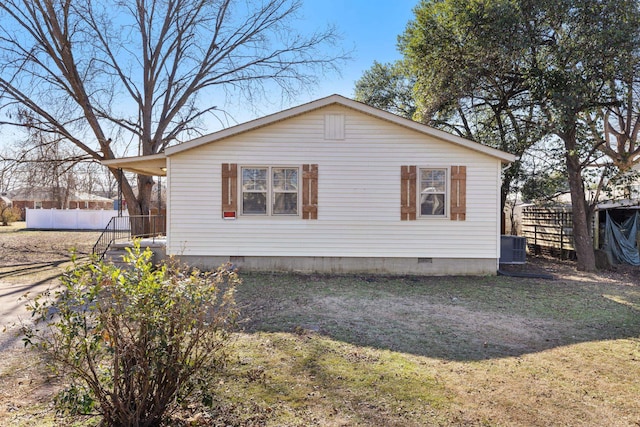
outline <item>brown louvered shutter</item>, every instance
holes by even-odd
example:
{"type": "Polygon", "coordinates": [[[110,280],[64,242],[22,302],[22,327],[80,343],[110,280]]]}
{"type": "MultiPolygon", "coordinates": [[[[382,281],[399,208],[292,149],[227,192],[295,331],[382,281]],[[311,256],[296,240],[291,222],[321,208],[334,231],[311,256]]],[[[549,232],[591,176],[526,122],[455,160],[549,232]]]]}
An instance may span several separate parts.
{"type": "Polygon", "coordinates": [[[417,177],[416,166],[401,166],[401,220],[416,220],[417,214],[417,193],[416,189],[417,181],[417,177]]]}
{"type": "Polygon", "coordinates": [[[451,220],[458,221],[462,221],[466,220],[466,166],[451,166],[451,201],[450,214],[451,220]]]}
{"type": "Polygon", "coordinates": [[[222,214],[223,218],[235,218],[237,215],[237,164],[222,163],[222,214]]]}
{"type": "Polygon", "coordinates": [[[307,219],[316,220],[318,216],[318,164],[303,164],[302,185],[302,209],[303,219],[307,219]]]}

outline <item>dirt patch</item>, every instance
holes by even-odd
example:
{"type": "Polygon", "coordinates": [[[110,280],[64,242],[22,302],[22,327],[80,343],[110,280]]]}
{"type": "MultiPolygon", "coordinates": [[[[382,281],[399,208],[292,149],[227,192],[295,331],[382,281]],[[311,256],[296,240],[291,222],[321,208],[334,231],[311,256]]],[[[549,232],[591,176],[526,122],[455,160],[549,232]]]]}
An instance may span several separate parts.
{"type": "Polygon", "coordinates": [[[607,270],[601,270],[597,272],[586,272],[578,271],[574,261],[566,260],[561,260],[554,258],[542,256],[528,256],[526,264],[502,264],[499,269],[513,273],[522,273],[533,276],[538,275],[550,275],[552,280],[621,284],[640,286],[640,267],[623,264],[616,265],[607,270]]]}
{"type": "MultiPolygon", "coordinates": [[[[425,299],[410,297],[385,298],[382,305],[379,299],[367,301],[328,296],[314,301],[313,309],[323,313],[325,317],[344,319],[344,312],[361,313],[359,328],[369,328],[376,331],[387,330],[390,334],[386,341],[394,350],[399,343],[393,344],[394,331],[389,329],[389,325],[395,325],[396,331],[403,330],[405,336],[413,336],[431,344],[442,342],[443,352],[445,347],[459,340],[465,342],[454,345],[458,352],[461,346],[487,354],[499,348],[501,355],[519,354],[547,349],[552,342],[556,342],[561,337],[555,332],[567,326],[565,322],[531,318],[498,311],[489,312],[468,307],[464,302],[454,297],[447,303],[432,303],[425,299]]],[[[404,345],[397,350],[416,351],[415,343],[411,343],[411,350],[404,345]]],[[[374,339],[384,339],[378,333],[374,339]]],[[[354,323],[353,318],[349,322],[354,323]]]]}
{"type": "Polygon", "coordinates": [[[71,251],[75,251],[79,257],[89,255],[101,232],[91,231],[36,231],[24,229],[18,229],[18,231],[10,232],[0,230],[0,252],[2,256],[0,260],[0,267],[15,267],[17,271],[22,267],[34,264],[52,263],[70,259],[71,251]]]}
{"type": "Polygon", "coordinates": [[[0,425],[42,425],[44,418],[54,418],[55,413],[51,411],[52,396],[59,386],[56,380],[43,365],[36,355],[25,350],[19,332],[19,323],[30,321],[30,313],[25,310],[26,296],[33,296],[48,288],[58,286],[58,277],[70,264],[72,249],[80,259],[90,254],[93,246],[101,232],[91,231],[42,231],[26,230],[23,223],[18,223],[11,227],[0,227],[0,299],[0,355],[0,425]]]}
{"type": "MultiPolygon", "coordinates": [[[[55,378],[50,376],[47,369],[41,362],[38,356],[30,352],[30,357],[25,357],[25,351],[14,351],[3,351],[0,363],[0,420],[11,420],[12,425],[18,424],[26,417],[19,414],[28,408],[47,412],[51,410],[52,403],[51,398],[59,386],[55,378]]],[[[24,421],[28,422],[28,417],[24,421]]]]}
{"type": "Polygon", "coordinates": [[[0,287],[0,326],[8,331],[0,335],[0,349],[20,346],[21,342],[15,335],[17,328],[15,324],[29,319],[30,315],[24,308],[27,298],[32,297],[45,290],[58,285],[58,277],[70,266],[73,252],[79,258],[88,257],[101,232],[91,231],[50,231],[28,230],[24,228],[24,223],[17,223],[11,227],[0,227],[0,287]]]}
{"type": "Polygon", "coordinates": [[[636,276],[633,269],[592,273],[578,272],[573,263],[535,257],[528,266],[520,267],[520,271],[541,272],[552,276],[553,280],[497,276],[477,277],[404,277],[364,276],[282,275],[248,274],[244,276],[245,282],[238,290],[238,300],[246,317],[246,331],[267,331],[290,332],[299,328],[315,331],[336,339],[360,345],[452,360],[482,360],[490,358],[517,356],[586,341],[634,337],[640,335],[640,325],[637,320],[640,307],[640,285],[628,278],[636,276]]]}

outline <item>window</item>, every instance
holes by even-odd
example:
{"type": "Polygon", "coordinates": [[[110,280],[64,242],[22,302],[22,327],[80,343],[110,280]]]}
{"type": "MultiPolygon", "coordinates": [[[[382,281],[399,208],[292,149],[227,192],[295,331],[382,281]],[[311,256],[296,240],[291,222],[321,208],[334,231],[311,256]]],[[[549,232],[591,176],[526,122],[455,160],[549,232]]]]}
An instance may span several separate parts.
{"type": "Polygon", "coordinates": [[[451,221],[466,221],[467,206],[466,195],[467,167],[455,165],[439,168],[419,168],[414,165],[403,165],[400,169],[400,221],[414,221],[419,217],[427,218],[431,217],[442,218],[448,217],[451,221]]]}
{"type": "Polygon", "coordinates": [[[241,172],[242,214],[247,215],[298,215],[298,206],[299,172],[298,168],[284,167],[243,167],[241,172]]]}
{"type": "Polygon", "coordinates": [[[222,163],[221,168],[221,201],[222,219],[237,219],[236,213],[247,216],[298,216],[306,220],[318,220],[318,164],[304,164],[299,167],[286,167],[276,166],[240,167],[234,163],[222,163]]]}
{"type": "Polygon", "coordinates": [[[419,179],[420,201],[420,216],[446,216],[447,189],[447,169],[420,169],[419,179]]]}
{"type": "Polygon", "coordinates": [[[244,214],[267,214],[267,183],[268,168],[242,168],[242,210],[244,214]]]}
{"type": "Polygon", "coordinates": [[[272,212],[275,215],[296,215],[298,212],[298,168],[272,168],[273,207],[272,212]]]}

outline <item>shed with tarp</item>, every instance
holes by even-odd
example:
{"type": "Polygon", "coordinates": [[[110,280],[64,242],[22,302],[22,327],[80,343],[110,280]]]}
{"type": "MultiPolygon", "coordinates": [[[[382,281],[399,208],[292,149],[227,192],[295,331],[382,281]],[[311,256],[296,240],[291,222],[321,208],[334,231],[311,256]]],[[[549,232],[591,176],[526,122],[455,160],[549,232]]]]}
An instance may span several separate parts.
{"type": "Polygon", "coordinates": [[[598,232],[597,235],[596,248],[602,249],[606,253],[610,263],[615,264],[628,264],[636,266],[640,266],[639,237],[640,201],[634,200],[622,200],[624,201],[602,203],[598,205],[595,217],[598,232]]]}

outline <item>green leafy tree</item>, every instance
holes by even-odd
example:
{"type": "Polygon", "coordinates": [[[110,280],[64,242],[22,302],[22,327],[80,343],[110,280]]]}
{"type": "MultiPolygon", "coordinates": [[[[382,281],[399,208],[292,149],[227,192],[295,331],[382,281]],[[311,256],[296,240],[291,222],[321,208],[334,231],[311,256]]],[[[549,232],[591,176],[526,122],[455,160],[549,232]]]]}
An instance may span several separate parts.
{"type": "Polygon", "coordinates": [[[239,281],[237,274],[224,265],[212,274],[189,270],[169,264],[156,268],[151,261],[153,255],[148,249],[142,253],[138,244],[124,259],[126,265],[122,268],[103,262],[91,262],[85,265],[76,265],[62,277],[62,291],[40,295],[30,305],[36,325],[24,327],[25,343],[36,347],[45,353],[61,377],[70,380],[68,386],[58,397],[59,407],[73,414],[97,412],[102,415],[104,426],[158,426],[187,398],[197,398],[201,404],[212,405],[211,385],[225,357],[225,345],[236,316],[234,290],[239,281]]]}
{"type": "Polygon", "coordinates": [[[566,175],[557,171],[544,171],[546,172],[529,175],[525,180],[521,188],[522,198],[524,202],[548,202],[554,198],[568,191],[568,185],[566,175]]]}
{"type": "MultiPolygon", "coordinates": [[[[626,73],[638,53],[638,3],[625,0],[602,1],[598,0],[482,0],[470,2],[462,0],[423,0],[415,10],[415,16],[400,39],[400,45],[411,74],[416,77],[415,91],[418,117],[425,121],[460,129],[461,135],[520,156],[534,143],[546,135],[554,135],[563,143],[563,154],[573,205],[574,236],[579,269],[595,270],[595,260],[588,226],[589,212],[583,180],[584,169],[593,163],[594,155],[601,145],[585,124],[585,115],[598,109],[618,104],[618,92],[613,83],[626,73]]],[[[520,165],[516,163],[505,176],[505,184],[518,175],[520,165]]]]}
{"type": "Polygon", "coordinates": [[[380,109],[385,110],[409,119],[412,119],[416,111],[415,103],[412,91],[414,83],[412,79],[403,71],[401,63],[385,64],[374,62],[371,68],[365,72],[361,78],[356,82],[355,89],[355,99],[359,101],[380,109]]]}
{"type": "Polygon", "coordinates": [[[611,85],[629,65],[628,58],[637,54],[639,16],[638,3],[621,0],[602,2],[597,0],[577,1],[558,1],[524,2],[522,7],[524,22],[529,22],[532,46],[535,50],[535,62],[529,67],[526,74],[532,93],[544,112],[544,125],[562,141],[572,204],[573,234],[579,270],[595,270],[595,259],[589,225],[590,211],[585,195],[583,173],[593,160],[592,156],[599,146],[596,136],[584,128],[584,116],[599,108],[618,104],[618,94],[611,85]]]}
{"type": "Polygon", "coordinates": [[[502,207],[523,172],[520,159],[533,144],[541,138],[545,131],[535,124],[541,112],[532,99],[524,77],[513,71],[519,69],[528,56],[527,43],[515,30],[521,17],[511,1],[487,1],[471,2],[450,0],[452,1],[424,1],[415,10],[415,16],[399,39],[399,46],[404,56],[407,72],[415,78],[414,94],[417,107],[416,119],[480,143],[512,153],[518,158],[504,173],[501,194],[502,207]]]}

